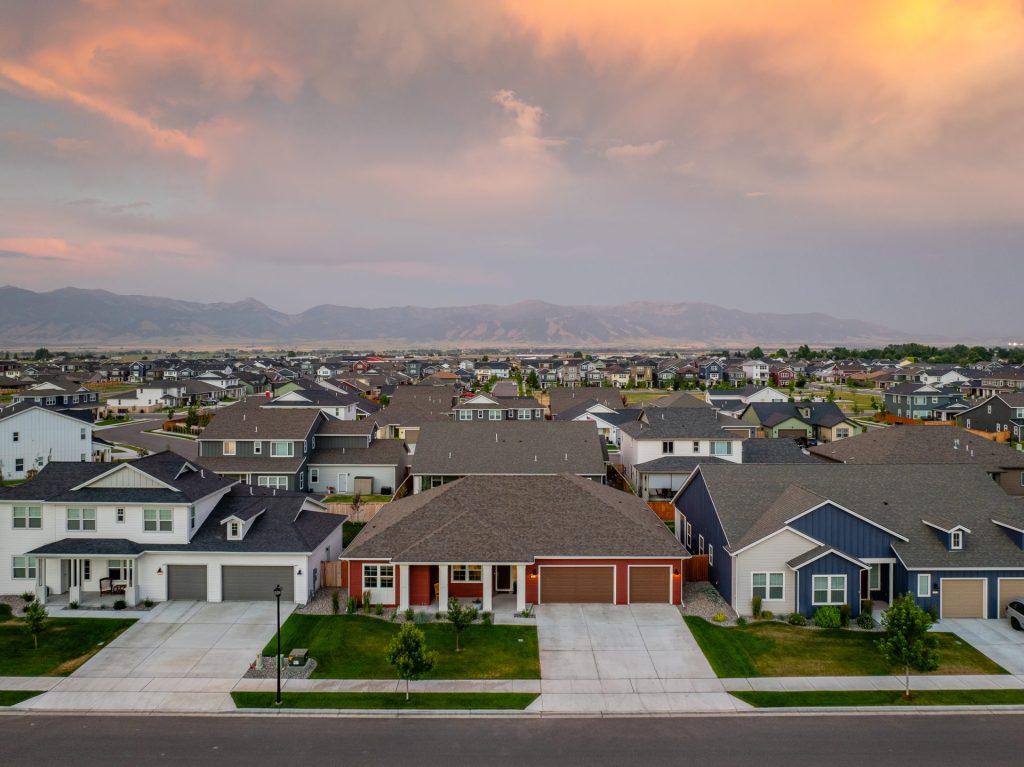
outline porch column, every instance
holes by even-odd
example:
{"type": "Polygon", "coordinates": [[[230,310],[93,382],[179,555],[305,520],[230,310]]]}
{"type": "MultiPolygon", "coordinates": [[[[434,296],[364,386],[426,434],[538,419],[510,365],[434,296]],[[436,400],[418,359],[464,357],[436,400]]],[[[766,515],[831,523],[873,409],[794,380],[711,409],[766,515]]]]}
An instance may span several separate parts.
{"type": "Polygon", "coordinates": [[[526,609],[526,565],[516,565],[516,611],[521,612],[526,609]]]}
{"type": "Polygon", "coordinates": [[[449,566],[445,564],[441,564],[438,569],[439,571],[439,583],[438,610],[444,610],[447,606],[449,597],[448,596],[449,566]]]}
{"type": "Polygon", "coordinates": [[[399,599],[398,610],[405,611],[410,605],[409,586],[410,580],[409,565],[398,565],[399,575],[399,599]]]}
{"type": "Polygon", "coordinates": [[[70,573],[69,602],[81,603],[81,560],[77,559],[70,559],[70,573]]]}
{"type": "Polygon", "coordinates": [[[493,612],[492,594],[493,590],[493,565],[487,564],[482,566],[482,612],[493,612]]]}
{"type": "Polygon", "coordinates": [[[43,558],[37,558],[37,574],[35,591],[37,600],[40,604],[46,605],[46,574],[47,560],[43,558]]]}
{"type": "Polygon", "coordinates": [[[131,559],[125,560],[126,576],[125,600],[128,607],[135,607],[138,603],[138,590],[136,585],[134,571],[137,560],[131,559]]]}

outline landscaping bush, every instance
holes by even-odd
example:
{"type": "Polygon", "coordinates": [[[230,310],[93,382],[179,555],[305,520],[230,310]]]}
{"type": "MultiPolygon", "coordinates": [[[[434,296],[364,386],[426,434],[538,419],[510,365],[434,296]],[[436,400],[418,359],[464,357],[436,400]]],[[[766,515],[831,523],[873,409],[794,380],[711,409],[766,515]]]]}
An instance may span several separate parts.
{"type": "Polygon", "coordinates": [[[752,611],[752,616],[757,619],[761,617],[762,609],[762,597],[758,596],[754,596],[751,601],[752,611]]]}
{"type": "Polygon", "coordinates": [[[481,614],[481,618],[484,625],[492,625],[493,621],[493,613],[489,611],[485,611],[481,614]]]}
{"type": "Polygon", "coordinates": [[[857,625],[862,629],[870,630],[875,627],[876,623],[870,612],[862,612],[857,619],[857,625]]]}
{"type": "Polygon", "coordinates": [[[147,598],[143,600],[143,605],[147,608],[151,608],[154,606],[154,602],[151,598],[147,598]]]}
{"type": "Polygon", "coordinates": [[[807,620],[805,616],[798,612],[794,612],[789,615],[788,620],[789,625],[800,626],[807,626],[807,620]]]}
{"type": "Polygon", "coordinates": [[[933,623],[937,623],[940,618],[938,609],[935,605],[931,605],[926,610],[933,623]]]}
{"type": "Polygon", "coordinates": [[[382,616],[384,612],[384,608],[382,603],[377,603],[374,609],[374,614],[378,616],[382,616]]]}
{"type": "Polygon", "coordinates": [[[415,612],[414,622],[419,625],[426,624],[431,622],[431,617],[429,613],[425,611],[415,612]]]}
{"type": "Polygon", "coordinates": [[[712,620],[719,623],[724,622],[728,619],[724,612],[717,612],[712,616],[712,620]]]}
{"type": "Polygon", "coordinates": [[[357,602],[354,597],[350,597],[348,600],[346,609],[348,614],[354,614],[357,609],[357,602]]]}
{"type": "Polygon", "coordinates": [[[122,610],[126,609],[127,605],[126,600],[122,599],[117,599],[113,604],[113,610],[122,610]]]}
{"type": "Polygon", "coordinates": [[[34,593],[29,591],[21,593],[21,598],[24,602],[29,603],[35,600],[36,597],[34,593]]]}
{"type": "Polygon", "coordinates": [[[840,612],[837,607],[829,605],[820,607],[815,611],[814,618],[814,624],[820,628],[831,629],[840,628],[840,612]]]}
{"type": "Polygon", "coordinates": [[[772,620],[774,617],[774,612],[766,610],[762,610],[760,616],[762,620],[772,620]]]}
{"type": "Polygon", "coordinates": [[[78,601],[70,601],[68,605],[68,609],[75,610],[79,609],[79,605],[78,601]]]}
{"type": "Polygon", "coordinates": [[[747,624],[747,620],[743,616],[739,616],[736,620],[736,626],[741,627],[746,626],[747,624]]]}
{"type": "Polygon", "coordinates": [[[413,607],[408,607],[404,612],[404,617],[406,622],[412,622],[415,617],[415,611],[413,607]]]}
{"type": "Polygon", "coordinates": [[[369,591],[364,591],[362,595],[362,606],[363,612],[369,613],[371,609],[371,600],[369,591]]]}
{"type": "Polygon", "coordinates": [[[339,592],[335,591],[331,593],[331,606],[332,614],[337,615],[340,611],[340,599],[339,592]]]}
{"type": "Polygon", "coordinates": [[[865,599],[861,601],[861,614],[867,612],[870,616],[873,612],[873,600],[865,599]]]}
{"type": "Polygon", "coordinates": [[[851,613],[851,608],[849,604],[844,604],[839,607],[840,621],[840,628],[849,628],[851,613]]]}
{"type": "Polygon", "coordinates": [[[390,611],[389,616],[389,620],[392,622],[396,622],[398,617],[398,609],[394,609],[390,611]]]}

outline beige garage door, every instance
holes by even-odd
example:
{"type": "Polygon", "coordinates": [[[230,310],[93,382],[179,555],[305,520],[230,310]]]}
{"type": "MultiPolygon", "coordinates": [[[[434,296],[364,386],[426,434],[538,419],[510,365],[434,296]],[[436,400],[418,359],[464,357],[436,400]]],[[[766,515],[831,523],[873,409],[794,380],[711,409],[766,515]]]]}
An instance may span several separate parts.
{"type": "Polygon", "coordinates": [[[1020,598],[1024,598],[1024,578],[1003,578],[998,580],[999,586],[999,606],[998,615],[993,617],[1003,617],[1007,606],[1010,601],[1020,598]]]}
{"type": "Polygon", "coordinates": [[[671,568],[666,566],[634,566],[629,568],[629,603],[669,603],[671,568]]]}
{"type": "Polygon", "coordinates": [[[612,603],[614,599],[614,567],[608,566],[568,567],[541,566],[540,571],[540,603],[612,603]]]}
{"type": "Polygon", "coordinates": [[[945,618],[985,618],[984,593],[985,580],[981,579],[944,579],[941,583],[941,616],[945,618]]]}

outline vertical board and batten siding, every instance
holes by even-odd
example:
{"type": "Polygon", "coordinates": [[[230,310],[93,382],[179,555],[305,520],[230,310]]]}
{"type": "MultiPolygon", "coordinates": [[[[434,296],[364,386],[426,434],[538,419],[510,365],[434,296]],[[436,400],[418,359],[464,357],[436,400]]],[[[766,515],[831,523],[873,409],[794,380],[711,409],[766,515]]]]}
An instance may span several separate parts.
{"type": "Polygon", "coordinates": [[[934,594],[926,598],[917,596],[917,577],[920,572],[930,574],[933,586],[940,584],[942,579],[948,580],[960,578],[971,579],[982,578],[986,580],[986,614],[988,618],[1000,618],[999,605],[998,582],[1000,578],[1024,578],[1024,569],[1008,570],[956,570],[922,569],[907,571],[901,562],[897,562],[894,595],[901,595],[908,592],[912,593],[918,605],[927,610],[933,607],[941,613],[940,594],[934,594]]]}
{"type": "Polygon", "coordinates": [[[370,445],[370,435],[320,435],[315,437],[316,449],[367,449],[370,445]]]}
{"type": "MultiPolygon", "coordinates": [[[[689,553],[697,553],[698,535],[704,535],[706,545],[714,546],[714,562],[709,568],[709,582],[714,585],[727,602],[733,604],[732,558],[726,551],[727,540],[714,508],[712,500],[703,476],[697,474],[675,501],[676,507],[692,526],[691,549],[689,553]]],[[[677,530],[681,539],[685,545],[685,532],[677,530]]]]}
{"type": "Polygon", "coordinates": [[[791,613],[796,610],[796,573],[785,563],[817,546],[812,541],[791,531],[783,531],[777,535],[735,556],[736,572],[735,596],[732,606],[740,615],[750,615],[752,611],[751,605],[752,595],[752,572],[784,572],[784,592],[782,600],[763,600],[762,608],[777,614],[791,613]]]}
{"type": "Polygon", "coordinates": [[[123,465],[124,467],[89,483],[88,488],[120,488],[143,489],[166,489],[166,484],[141,471],[132,468],[128,465],[123,465]]]}
{"type": "Polygon", "coordinates": [[[831,504],[825,504],[820,508],[793,521],[789,526],[806,534],[815,539],[855,557],[881,558],[892,556],[891,544],[898,539],[883,530],[848,513],[831,504]]]}
{"type": "Polygon", "coordinates": [[[798,611],[810,618],[819,605],[813,605],[813,575],[846,575],[846,603],[850,605],[852,618],[860,615],[860,604],[861,568],[848,560],[833,553],[830,553],[798,570],[798,611]]]}
{"type": "MultiPolygon", "coordinates": [[[[249,458],[256,460],[277,460],[270,455],[270,440],[237,439],[235,444],[236,450],[235,455],[226,457],[249,458]],[[254,447],[257,443],[261,445],[261,453],[257,454],[254,447]]],[[[223,441],[231,441],[231,439],[222,440],[199,440],[199,457],[225,457],[223,451],[223,441]]],[[[303,440],[271,440],[275,442],[291,442],[293,446],[293,457],[303,456],[303,440]]],[[[270,473],[271,469],[267,468],[262,473],[270,473]]]]}

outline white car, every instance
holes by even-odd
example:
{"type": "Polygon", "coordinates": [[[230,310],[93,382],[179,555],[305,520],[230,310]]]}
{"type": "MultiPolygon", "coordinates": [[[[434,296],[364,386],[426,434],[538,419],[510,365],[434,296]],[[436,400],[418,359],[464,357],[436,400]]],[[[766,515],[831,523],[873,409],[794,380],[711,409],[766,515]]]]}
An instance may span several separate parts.
{"type": "Polygon", "coordinates": [[[1024,627],[1024,599],[1016,599],[1009,603],[1006,610],[1006,617],[1009,618],[1012,628],[1016,630],[1022,630],[1024,627]]]}

